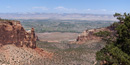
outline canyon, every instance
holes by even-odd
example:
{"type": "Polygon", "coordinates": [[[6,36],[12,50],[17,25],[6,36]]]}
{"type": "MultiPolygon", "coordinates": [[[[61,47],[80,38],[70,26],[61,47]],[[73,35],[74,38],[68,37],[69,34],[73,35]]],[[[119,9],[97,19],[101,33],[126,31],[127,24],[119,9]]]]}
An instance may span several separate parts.
{"type": "Polygon", "coordinates": [[[21,24],[20,21],[12,20],[7,20],[1,19],[0,22],[0,43],[0,64],[13,65],[65,65],[69,64],[69,65],[73,64],[86,65],[92,65],[96,63],[95,53],[99,50],[103,48],[105,46],[105,42],[103,40],[102,42],[102,37],[95,36],[94,33],[102,31],[111,31],[109,27],[102,28],[96,29],[85,30],[84,32],[79,35],[78,32],[76,35],[74,32],[72,36],[72,33],[61,33],[57,32],[53,33],[44,33],[46,34],[41,33],[37,33],[35,34],[34,28],[29,29],[31,30],[26,31],[21,24]],[[43,38],[46,40],[50,39],[50,42],[49,42],[42,40],[43,38]],[[62,40],[61,41],[63,42],[54,42],[58,39],[58,41],[62,40]],[[62,35],[58,37],[57,36],[57,35],[55,34],[62,35]],[[65,40],[69,40],[69,42],[63,41],[65,40]],[[71,41],[70,39],[72,39],[71,41]],[[51,41],[52,39],[53,41],[51,41]],[[49,35],[46,35],[47,34],[49,35]]]}

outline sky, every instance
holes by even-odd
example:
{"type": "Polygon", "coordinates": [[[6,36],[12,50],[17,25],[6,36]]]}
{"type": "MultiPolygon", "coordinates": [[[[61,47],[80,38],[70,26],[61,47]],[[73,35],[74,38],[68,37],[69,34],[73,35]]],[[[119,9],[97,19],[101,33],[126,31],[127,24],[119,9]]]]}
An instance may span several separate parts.
{"type": "Polygon", "coordinates": [[[129,13],[130,11],[130,0],[0,0],[0,13],[80,13],[95,14],[114,14],[115,12],[122,13],[126,12],[129,13]]]}

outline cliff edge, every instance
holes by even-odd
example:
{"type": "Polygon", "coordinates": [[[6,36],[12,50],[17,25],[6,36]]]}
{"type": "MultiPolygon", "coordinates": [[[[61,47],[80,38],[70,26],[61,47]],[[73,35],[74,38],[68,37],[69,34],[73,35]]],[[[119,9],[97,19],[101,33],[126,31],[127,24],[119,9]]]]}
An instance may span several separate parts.
{"type": "Polygon", "coordinates": [[[47,63],[46,60],[48,60],[52,58],[53,55],[54,54],[40,48],[36,47],[36,42],[37,36],[35,36],[35,32],[33,27],[30,31],[25,31],[21,24],[20,25],[20,21],[8,20],[0,19],[0,65],[44,65],[42,64],[47,63]]]}
{"type": "Polygon", "coordinates": [[[101,41],[103,37],[97,36],[94,34],[96,33],[104,31],[113,32],[114,33],[114,31],[113,31],[111,26],[109,27],[102,28],[96,29],[94,29],[86,30],[80,34],[77,38],[76,42],[79,44],[81,44],[91,41],[92,42],[96,42],[101,41]]]}
{"type": "Polygon", "coordinates": [[[36,39],[34,29],[33,27],[31,30],[32,31],[26,32],[20,23],[20,21],[8,20],[6,20],[0,19],[0,43],[1,47],[2,45],[13,44],[14,44],[19,47],[21,47],[25,46],[30,48],[34,48],[32,49],[36,48],[36,39]]]}

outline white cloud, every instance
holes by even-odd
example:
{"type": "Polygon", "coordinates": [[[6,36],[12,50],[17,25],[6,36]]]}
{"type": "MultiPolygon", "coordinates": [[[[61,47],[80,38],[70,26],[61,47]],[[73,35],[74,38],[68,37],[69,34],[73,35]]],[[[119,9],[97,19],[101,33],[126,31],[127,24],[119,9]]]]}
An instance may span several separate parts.
{"type": "Polygon", "coordinates": [[[70,8],[66,8],[62,6],[60,6],[53,9],[57,10],[57,12],[70,13],[97,13],[98,14],[103,13],[103,14],[107,13],[111,13],[112,12],[106,9],[89,9],[91,8],[85,9],[78,9],[70,8]]]}
{"type": "Polygon", "coordinates": [[[66,8],[62,6],[57,6],[59,7],[53,8],[58,11],[70,13],[73,13],[77,12],[77,9],[71,8],[66,8]]]}
{"type": "Polygon", "coordinates": [[[90,11],[92,9],[87,9],[87,11],[90,11]]]}
{"type": "Polygon", "coordinates": [[[100,14],[113,13],[115,11],[111,11],[106,9],[89,9],[91,8],[85,9],[78,9],[72,8],[68,8],[61,6],[59,6],[54,8],[40,7],[32,7],[31,11],[33,8],[34,11],[38,11],[43,12],[43,11],[47,12],[51,12],[62,13],[95,13],[100,14]]]}
{"type": "Polygon", "coordinates": [[[101,11],[108,11],[105,9],[101,9],[101,11]]]}
{"type": "Polygon", "coordinates": [[[11,8],[11,6],[7,6],[6,8],[11,8]]]}
{"type": "Polygon", "coordinates": [[[32,7],[32,9],[38,9],[45,10],[49,10],[49,8],[45,7],[32,7]]]}
{"type": "Polygon", "coordinates": [[[79,10],[79,12],[84,13],[90,13],[103,14],[112,14],[116,11],[113,11],[105,9],[81,9],[83,10],[79,10]]]}
{"type": "Polygon", "coordinates": [[[60,10],[67,10],[69,9],[64,7],[60,6],[53,9],[60,10]]]}

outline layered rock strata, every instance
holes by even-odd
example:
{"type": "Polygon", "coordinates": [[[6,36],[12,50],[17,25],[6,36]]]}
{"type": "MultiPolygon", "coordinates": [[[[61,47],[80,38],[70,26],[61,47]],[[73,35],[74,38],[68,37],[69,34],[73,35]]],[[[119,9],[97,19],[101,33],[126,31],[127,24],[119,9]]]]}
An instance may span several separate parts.
{"type": "Polygon", "coordinates": [[[32,49],[36,48],[36,38],[34,30],[34,28],[31,29],[31,31],[26,32],[22,26],[19,21],[5,20],[0,20],[0,43],[1,47],[2,45],[13,44],[14,44],[19,47],[21,47],[25,46],[30,48],[34,48],[32,49]]]}

